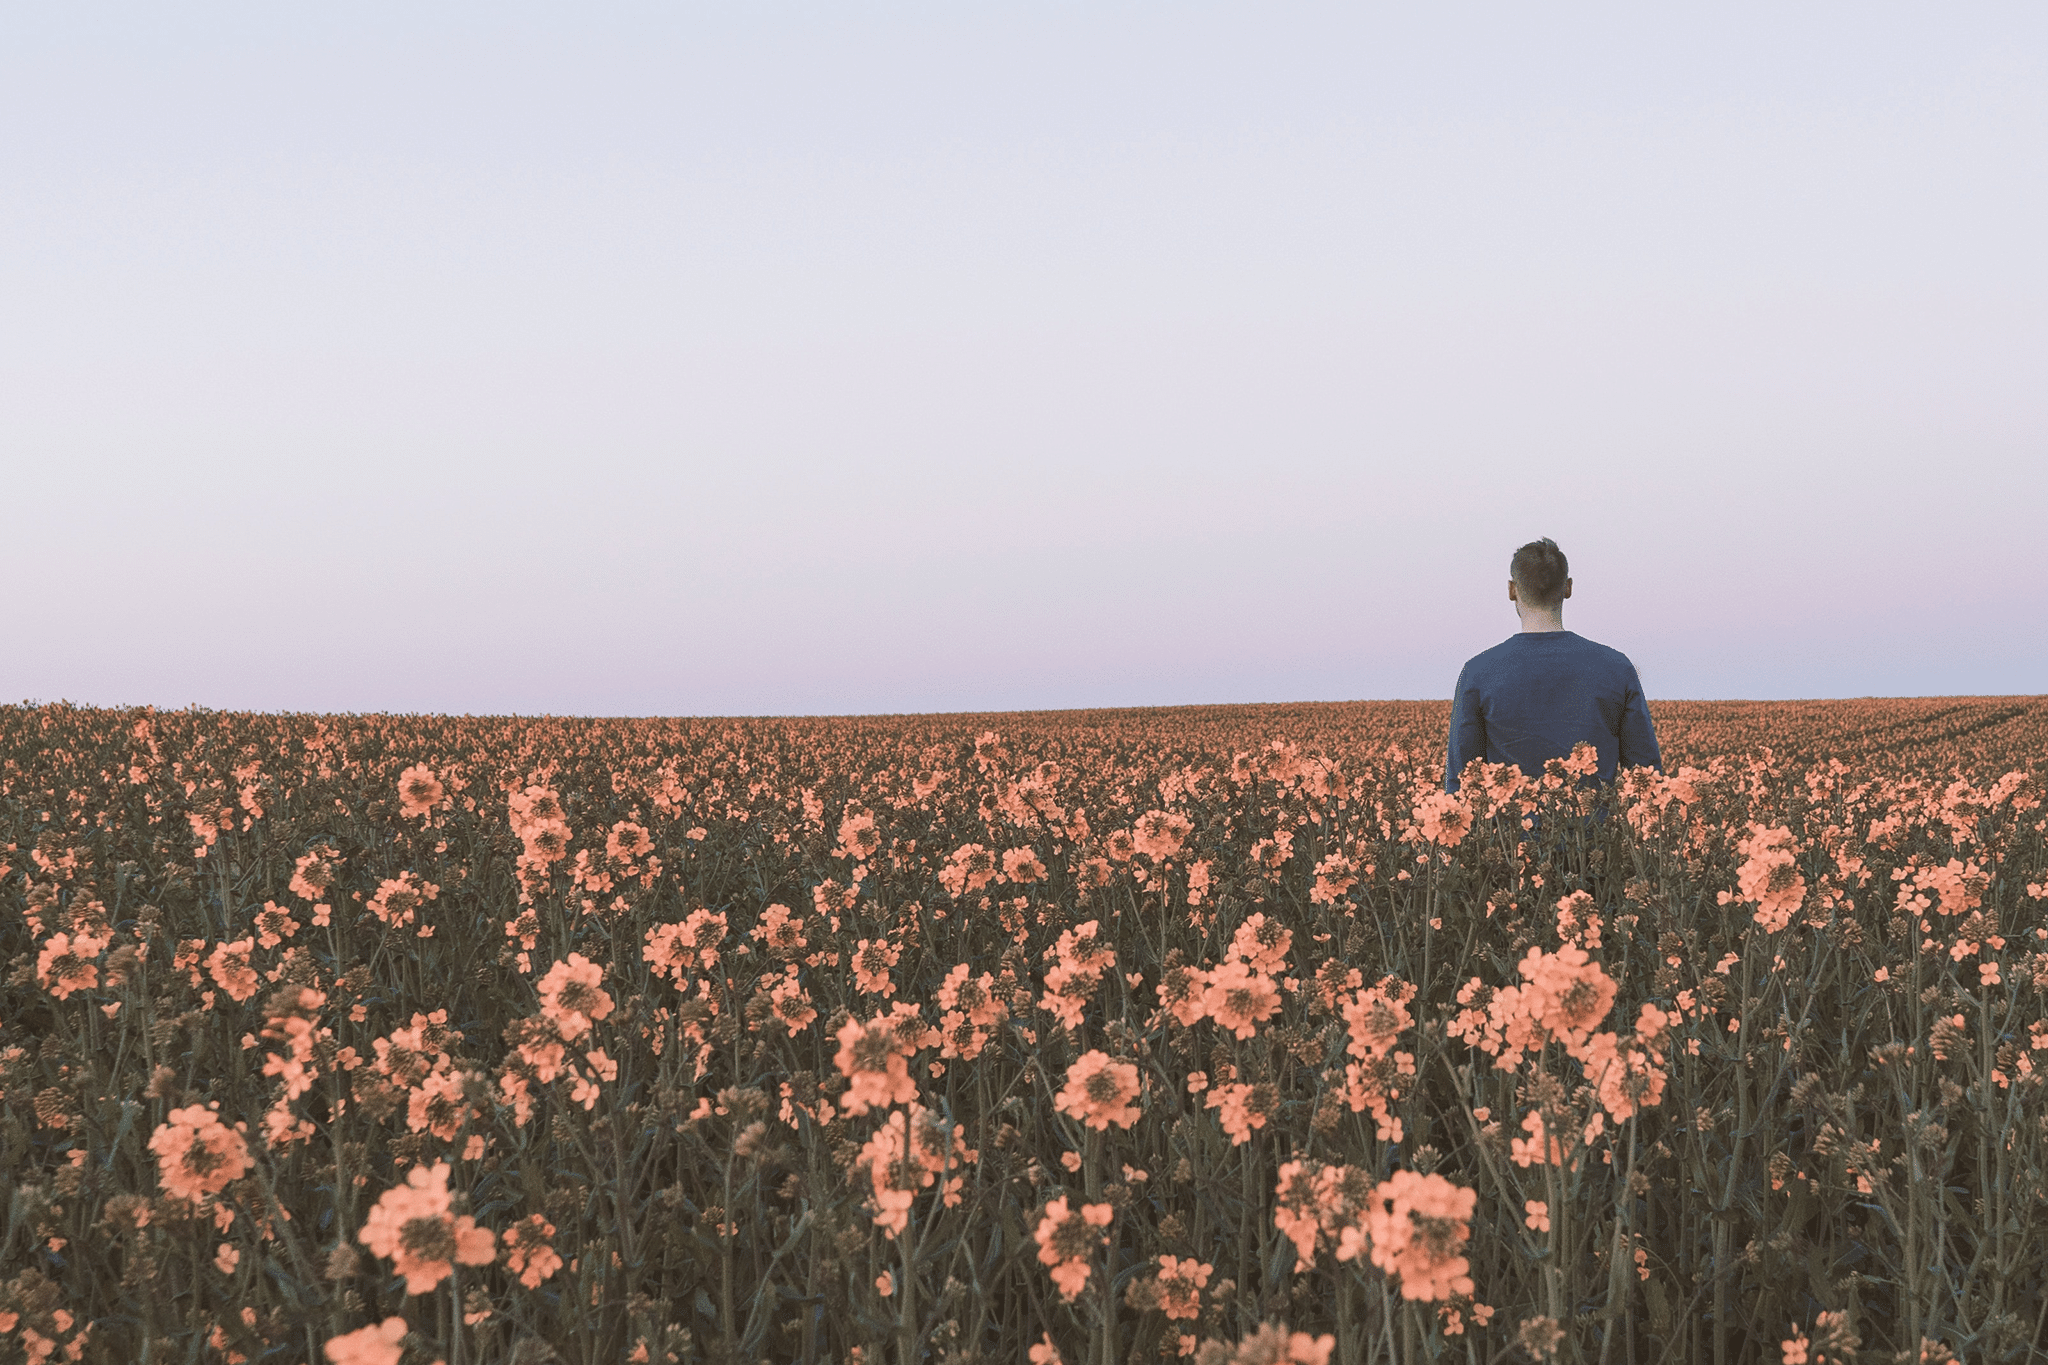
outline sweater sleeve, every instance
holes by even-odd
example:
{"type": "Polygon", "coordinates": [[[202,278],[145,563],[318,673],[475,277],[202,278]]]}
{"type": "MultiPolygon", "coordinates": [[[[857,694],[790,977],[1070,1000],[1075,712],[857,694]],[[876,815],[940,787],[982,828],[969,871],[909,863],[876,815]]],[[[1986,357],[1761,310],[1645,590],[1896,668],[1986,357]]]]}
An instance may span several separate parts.
{"type": "Polygon", "coordinates": [[[1627,683],[1619,738],[1620,746],[1617,768],[1650,767],[1662,771],[1661,756],[1654,726],[1635,666],[1631,662],[1627,669],[1627,683]]]}
{"type": "Polygon", "coordinates": [[[1476,684],[1471,682],[1469,663],[1460,673],[1454,694],[1449,734],[1445,791],[1454,795],[1459,789],[1459,776],[1472,758],[1485,756],[1486,750],[1486,734],[1484,717],[1476,684]]]}

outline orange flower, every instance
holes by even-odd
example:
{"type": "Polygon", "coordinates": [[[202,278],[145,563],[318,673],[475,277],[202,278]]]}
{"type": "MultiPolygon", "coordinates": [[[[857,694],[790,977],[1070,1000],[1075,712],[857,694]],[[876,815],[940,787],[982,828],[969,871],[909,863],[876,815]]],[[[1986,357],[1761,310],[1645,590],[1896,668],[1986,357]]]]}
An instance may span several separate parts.
{"type": "Polygon", "coordinates": [[[1285,1163],[1279,1168],[1275,1194],[1276,1200],[1275,1225],[1295,1246],[1297,1254],[1296,1269],[1313,1264],[1323,1229],[1320,1214],[1327,1201],[1326,1181],[1327,1171],[1320,1163],[1296,1160],[1285,1163]]]}
{"type": "Polygon", "coordinates": [[[873,813],[856,802],[849,802],[842,812],[838,843],[834,853],[856,862],[864,861],[880,848],[881,839],[873,813]]]}
{"type": "Polygon", "coordinates": [[[1024,848],[1007,850],[1002,857],[1003,873],[1006,880],[1019,883],[1029,883],[1044,880],[1047,874],[1044,865],[1034,850],[1024,848]]]}
{"type": "Polygon", "coordinates": [[[1404,1299],[1429,1300],[1473,1293],[1467,1258],[1455,1253],[1470,1237],[1469,1223],[1476,1204],[1476,1190],[1455,1186],[1441,1176],[1399,1170],[1375,1189],[1367,1210],[1363,1235],[1369,1243],[1372,1263],[1399,1279],[1404,1299]]]}
{"type": "Polygon", "coordinates": [[[1271,873],[1277,873],[1291,860],[1293,833],[1290,829],[1280,829],[1270,838],[1262,838],[1254,842],[1249,851],[1251,861],[1271,873]]]}
{"type": "Polygon", "coordinates": [[[365,1327],[332,1339],[325,1344],[323,1351],[331,1365],[398,1365],[403,1349],[401,1344],[408,1330],[404,1317],[394,1315],[386,1318],[382,1323],[365,1327]]]}
{"type": "Polygon", "coordinates": [[[167,1122],[155,1128],[148,1145],[159,1157],[159,1182],[170,1196],[196,1202],[205,1196],[219,1193],[228,1183],[241,1177],[251,1165],[246,1142],[239,1131],[226,1127],[209,1107],[195,1105],[170,1111],[167,1122]]]}
{"type": "Polygon", "coordinates": [[[1564,942],[1589,950],[1598,949],[1601,945],[1601,918],[1593,906],[1593,899],[1590,893],[1582,889],[1571,893],[1558,901],[1556,908],[1557,926],[1560,937],[1564,942]]]}
{"type": "Polygon", "coordinates": [[[95,938],[82,932],[75,937],[60,933],[53,935],[40,950],[36,966],[37,981],[56,998],[62,1000],[75,991],[90,989],[98,983],[98,968],[92,963],[105,948],[107,940],[95,938]]]}
{"type": "Polygon", "coordinates": [[[1182,1354],[1196,1354],[1198,1359],[1229,1362],[1233,1365],[1327,1365],[1335,1346],[1334,1333],[1312,1338],[1307,1332],[1290,1332],[1283,1326],[1266,1323],[1259,1330],[1243,1339],[1234,1351],[1227,1342],[1212,1340],[1206,1342],[1197,1350],[1191,1348],[1182,1354]]]}
{"type": "Polygon", "coordinates": [[[1784,825],[1768,829],[1752,820],[1749,837],[1737,843],[1746,860],[1737,872],[1740,899],[1757,903],[1754,919],[1768,934],[1785,928],[1804,901],[1805,883],[1796,866],[1797,856],[1792,832],[1784,825]]]}
{"type": "Polygon", "coordinates": [[[984,731],[975,741],[974,756],[980,769],[985,772],[991,767],[1008,761],[1011,757],[1011,750],[995,731],[984,731]]]}
{"type": "Polygon", "coordinates": [[[407,926],[414,923],[417,911],[428,901],[438,898],[439,886],[425,881],[412,871],[402,871],[398,877],[382,880],[376,892],[366,906],[379,920],[395,928],[407,926]]]}
{"type": "Polygon", "coordinates": [[[1091,920],[1062,933],[1046,956],[1057,960],[1044,976],[1046,989],[1039,1006],[1052,1012],[1064,1028],[1072,1029],[1079,1026],[1088,1000],[1104,974],[1116,964],[1115,951],[1098,937],[1099,921],[1091,920]]]}
{"type": "Polygon", "coordinates": [[[1617,994],[1617,984],[1578,946],[1567,944],[1552,955],[1532,946],[1518,969],[1529,984],[1518,1000],[1522,1008],[1537,1027],[1572,1046],[1578,1043],[1605,1018],[1617,994]]]}
{"type": "Polygon", "coordinates": [[[981,844],[967,844],[957,849],[937,875],[942,886],[955,898],[982,888],[994,877],[996,870],[994,856],[981,844]]]}
{"type": "Polygon", "coordinates": [[[298,925],[288,909],[277,906],[273,901],[266,901],[265,906],[255,916],[256,937],[260,946],[267,949],[276,947],[283,939],[295,936],[298,925]]]}
{"type": "Polygon", "coordinates": [[[1152,809],[1140,816],[1135,823],[1132,835],[1132,844],[1135,851],[1157,860],[1169,859],[1178,853],[1193,828],[1192,822],[1181,814],[1152,809]]]}
{"type": "Polygon", "coordinates": [[[687,989],[686,973],[693,968],[708,972],[718,963],[721,955],[717,947],[727,934],[727,915],[723,912],[714,913],[701,907],[689,915],[683,923],[658,925],[646,932],[643,958],[653,966],[657,974],[672,977],[680,991],[687,989]]]}
{"type": "Polygon", "coordinates": [[[255,994],[260,984],[258,975],[249,963],[255,944],[252,936],[235,942],[218,944],[206,960],[205,967],[216,983],[237,1003],[245,1001],[255,994]]]}
{"type": "Polygon", "coordinates": [[[1261,912],[1250,915],[1235,931],[1228,957],[1241,960],[1254,972],[1270,975],[1284,969],[1286,957],[1292,942],[1292,931],[1269,919],[1261,912]]]}
{"type": "Polygon", "coordinates": [[[789,907],[781,904],[771,904],[764,910],[760,921],[750,933],[755,940],[764,942],[771,953],[781,955],[792,954],[808,945],[803,930],[804,920],[799,916],[795,916],[789,907]]]}
{"type": "Polygon", "coordinates": [[[791,963],[781,978],[763,977],[763,985],[767,991],[772,1011],[771,1017],[793,1034],[808,1028],[815,1021],[818,1012],[800,981],[797,966],[791,963]]]}
{"type": "Polygon", "coordinates": [[[1644,1045],[1638,1036],[1624,1040],[1605,1032],[1594,1035],[1585,1047],[1573,1053],[1584,1066],[1587,1079],[1595,1085],[1605,1108],[1617,1122],[1631,1118],[1640,1108],[1658,1106],[1667,1081],[1662,1054],[1644,1045]]]}
{"type": "Polygon", "coordinates": [[[960,1010],[976,1025],[984,1027],[995,1025],[1008,1015],[1007,1007],[994,996],[994,977],[985,970],[978,979],[969,979],[969,964],[961,963],[951,970],[938,989],[937,1000],[942,1010],[960,1010]]]}
{"type": "Polygon", "coordinates": [[[1546,1138],[1546,1130],[1541,1111],[1533,1109],[1525,1116],[1521,1126],[1531,1136],[1511,1139],[1511,1159],[1520,1167],[1563,1164],[1565,1156],[1561,1141],[1553,1135],[1546,1138]]]}
{"type": "Polygon", "coordinates": [[[339,856],[337,850],[327,845],[317,845],[295,861],[294,872],[288,888],[294,894],[309,902],[319,902],[332,884],[335,872],[331,861],[339,856]]]}
{"type": "Polygon", "coordinates": [[[1257,1084],[1233,1083],[1218,1086],[1210,1090],[1204,1107],[1219,1109],[1219,1121],[1234,1145],[1241,1145],[1249,1140],[1251,1131],[1264,1126],[1268,1118],[1267,1108],[1261,1101],[1267,1097],[1260,1092],[1270,1092],[1274,1089],[1270,1083],[1257,1084]]]}
{"type": "Polygon", "coordinates": [[[861,938],[854,951],[851,962],[857,988],[865,994],[893,995],[896,987],[888,974],[900,957],[900,949],[884,940],[871,941],[861,938]]]}
{"type": "Polygon", "coordinates": [[[1168,964],[1161,975],[1158,991],[1162,1007],[1183,1026],[1191,1027],[1206,1015],[1205,993],[1209,980],[1209,974],[1197,968],[1190,967],[1177,961],[1178,950],[1174,950],[1167,960],[1168,964]]]}
{"type": "Polygon", "coordinates": [[[1088,1127],[1104,1132],[1112,1123],[1122,1128],[1131,1128],[1140,1112],[1131,1103],[1139,1093],[1138,1069],[1132,1063],[1115,1061],[1102,1051],[1091,1049],[1068,1068],[1065,1087],[1056,1095],[1056,1106],[1060,1111],[1080,1120],[1088,1127]]]}
{"type": "Polygon", "coordinates": [[[332,1030],[315,1030],[316,1017],[328,998],[323,992],[305,987],[287,987],[274,995],[268,1006],[269,1017],[262,1036],[286,1042],[287,1052],[267,1054],[262,1074],[281,1077],[283,1084],[283,1101],[288,1102],[298,1098],[309,1090],[318,1072],[315,1060],[317,1046],[324,1040],[331,1040],[332,1030]]]}
{"type": "Polygon", "coordinates": [[[1416,1074],[1414,1055],[1402,1050],[1370,1057],[1363,1063],[1346,1063],[1343,1082],[1333,1092],[1355,1113],[1370,1109],[1374,1114],[1378,1139],[1399,1143],[1403,1132],[1402,1120],[1390,1112],[1389,1105],[1406,1091],[1402,1078],[1416,1074]]]}
{"type": "Polygon", "coordinates": [[[1198,1263],[1191,1258],[1182,1260],[1169,1255],[1161,1255],[1159,1259],[1158,1283],[1160,1309],[1169,1320],[1182,1319],[1193,1320],[1199,1317],[1201,1293],[1213,1273],[1213,1264],[1198,1263]]]}
{"type": "Polygon", "coordinates": [[[1244,961],[1232,959],[1211,971],[1203,996],[1204,1011],[1221,1026],[1232,1031],[1237,1039],[1248,1039],[1255,1035],[1258,1025],[1276,1014],[1282,1004],[1279,993],[1272,979],[1255,972],[1244,961]]]}
{"type": "Polygon", "coordinates": [[[445,790],[440,780],[427,766],[417,764],[404,770],[399,777],[398,784],[401,817],[426,819],[445,796],[445,790]]]}
{"type": "Polygon", "coordinates": [[[570,831],[566,825],[550,823],[530,827],[525,842],[526,857],[542,862],[553,862],[567,856],[570,831]]]}
{"type": "Polygon", "coordinates": [[[625,863],[652,851],[654,846],[649,832],[638,824],[622,821],[613,825],[608,835],[606,847],[607,856],[614,862],[625,863]]]}
{"type": "Polygon", "coordinates": [[[916,1096],[916,1086],[908,1074],[906,1052],[894,1017],[879,1017],[864,1024],[850,1020],[836,1033],[840,1046],[834,1060],[841,1073],[852,1082],[840,1103],[848,1115],[861,1116],[871,1107],[907,1102],[916,1096]]]}
{"type": "Polygon", "coordinates": [[[535,1289],[563,1265],[563,1260],[549,1244],[556,1227],[536,1213],[511,1225],[504,1234],[506,1268],[517,1275],[521,1284],[529,1289],[535,1289]]]}
{"type": "Polygon", "coordinates": [[[1349,1027],[1350,1041],[1346,1049],[1351,1056],[1362,1058],[1383,1056],[1392,1050],[1400,1034],[1413,1025],[1413,1018],[1405,1006],[1417,993],[1417,987],[1390,976],[1374,987],[1357,993],[1353,999],[1343,1004],[1342,1013],[1349,1027]]]}
{"type": "Polygon", "coordinates": [[[427,1131],[442,1141],[452,1141],[474,1112],[464,1099],[464,1091],[471,1077],[469,1073],[441,1070],[430,1075],[409,1093],[407,1119],[408,1131],[427,1131]]]}
{"type": "Polygon", "coordinates": [[[948,1208],[960,1205],[965,1181],[958,1172],[979,1154],[967,1149],[958,1128],[943,1121],[939,1116],[912,1101],[908,1113],[892,1110],[883,1126],[870,1137],[854,1163],[869,1172],[872,1188],[873,1220],[891,1240],[904,1230],[917,1189],[933,1186],[941,1176],[949,1174],[942,1192],[942,1201],[948,1208]]]}
{"type": "Polygon", "coordinates": [[[508,813],[514,832],[525,838],[528,831],[539,825],[556,824],[566,825],[566,812],[557,793],[551,788],[536,784],[508,794],[508,813]]]}
{"type": "Polygon", "coordinates": [[[1033,1235],[1039,1246],[1038,1259],[1050,1268],[1050,1276],[1058,1287],[1063,1301],[1072,1302],[1080,1293],[1091,1273],[1088,1261],[1107,1238],[1099,1230],[1108,1226],[1113,1216],[1113,1207],[1107,1204],[1084,1204],[1079,1211],[1071,1211],[1064,1195],[1047,1204],[1033,1235]]]}
{"type": "Polygon", "coordinates": [[[1340,852],[1331,852],[1315,866],[1315,881],[1310,894],[1311,904],[1332,905],[1359,881],[1356,864],[1340,852]]]}
{"type": "Polygon", "coordinates": [[[495,1259],[495,1236],[487,1229],[478,1227],[470,1216],[450,1214],[451,1198],[447,1188],[449,1165],[440,1161],[431,1168],[415,1166],[404,1185],[383,1192],[358,1237],[376,1255],[393,1260],[394,1272],[406,1278],[408,1294],[428,1293],[453,1272],[453,1264],[488,1265],[495,1259]]]}
{"type": "Polygon", "coordinates": [[[598,987],[605,969],[576,953],[571,953],[565,961],[554,963],[539,984],[543,1015],[552,1020],[564,1041],[574,1041],[590,1030],[594,1021],[607,1017],[612,1011],[614,1003],[610,995],[598,987]]]}
{"type": "Polygon", "coordinates": [[[1439,791],[1426,796],[1415,808],[1415,818],[1425,839],[1444,847],[1455,847],[1473,827],[1472,812],[1460,796],[1439,791]]]}

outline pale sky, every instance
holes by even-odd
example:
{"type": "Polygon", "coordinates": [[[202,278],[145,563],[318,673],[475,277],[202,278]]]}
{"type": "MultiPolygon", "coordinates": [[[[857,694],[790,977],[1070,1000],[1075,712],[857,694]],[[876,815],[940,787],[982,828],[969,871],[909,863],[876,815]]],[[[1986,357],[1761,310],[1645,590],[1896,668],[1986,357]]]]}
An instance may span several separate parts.
{"type": "Polygon", "coordinates": [[[0,699],[269,710],[778,715],[1449,696],[1462,661],[1517,630],[1505,583],[1514,546],[1549,534],[1572,562],[1565,626],[1628,653],[1653,699],[2048,693],[2048,11],[2037,5],[738,4],[494,4],[10,6],[0,12],[0,559],[12,588],[0,699]]]}

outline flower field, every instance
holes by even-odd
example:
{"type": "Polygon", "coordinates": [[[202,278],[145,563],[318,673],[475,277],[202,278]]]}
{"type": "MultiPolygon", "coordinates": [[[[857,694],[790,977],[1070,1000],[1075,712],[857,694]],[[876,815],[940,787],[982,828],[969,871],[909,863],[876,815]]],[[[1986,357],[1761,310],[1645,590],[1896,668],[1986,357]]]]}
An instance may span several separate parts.
{"type": "Polygon", "coordinates": [[[1651,703],[1667,765],[1592,789],[1590,747],[1533,780],[1477,762],[1444,794],[1445,702],[787,720],[573,720],[0,708],[0,1162],[8,1186],[0,1271],[0,1362],[903,1362],[1294,1362],[2023,1361],[2048,1352],[2048,699],[1947,699],[1818,703],[1651,703]]]}

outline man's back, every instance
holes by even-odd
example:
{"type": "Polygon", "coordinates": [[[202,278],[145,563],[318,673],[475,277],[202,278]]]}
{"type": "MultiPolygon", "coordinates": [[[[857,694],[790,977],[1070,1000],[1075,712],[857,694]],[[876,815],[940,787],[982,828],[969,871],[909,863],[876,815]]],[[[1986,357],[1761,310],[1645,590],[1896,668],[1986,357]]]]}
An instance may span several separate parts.
{"type": "Polygon", "coordinates": [[[1463,768],[1474,757],[1493,763],[1513,763],[1531,777],[1540,777],[1547,759],[1567,757],[1581,739],[1596,745],[1600,761],[1596,781],[1612,782],[1618,767],[1662,766],[1655,731],[1635,667],[1623,653],[1561,629],[1519,632],[1469,660],[1461,671],[1453,700],[1445,790],[1455,794],[1463,768]]]}

